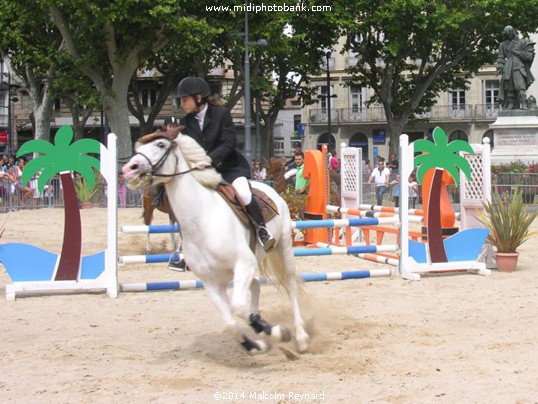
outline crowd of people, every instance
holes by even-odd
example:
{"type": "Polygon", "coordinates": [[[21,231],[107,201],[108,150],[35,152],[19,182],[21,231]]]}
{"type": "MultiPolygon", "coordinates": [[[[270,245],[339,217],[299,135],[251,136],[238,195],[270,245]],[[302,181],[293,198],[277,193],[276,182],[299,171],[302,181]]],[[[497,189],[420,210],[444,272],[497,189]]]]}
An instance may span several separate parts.
{"type": "Polygon", "coordinates": [[[43,196],[37,190],[37,178],[33,177],[28,184],[22,184],[22,173],[26,164],[26,159],[22,157],[16,160],[14,156],[9,156],[3,153],[1,162],[2,166],[0,172],[0,191],[1,205],[2,209],[12,211],[36,206],[39,199],[43,196]]]}

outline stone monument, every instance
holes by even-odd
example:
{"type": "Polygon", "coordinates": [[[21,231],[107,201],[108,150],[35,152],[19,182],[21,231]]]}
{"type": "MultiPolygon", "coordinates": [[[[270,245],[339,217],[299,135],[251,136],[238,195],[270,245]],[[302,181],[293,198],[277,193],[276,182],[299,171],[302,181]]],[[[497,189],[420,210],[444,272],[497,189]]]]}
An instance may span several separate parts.
{"type": "Polygon", "coordinates": [[[519,38],[515,29],[510,26],[506,26],[503,31],[504,40],[499,47],[497,63],[497,71],[500,75],[499,88],[499,99],[502,109],[499,113],[496,121],[489,126],[494,132],[494,148],[491,154],[492,164],[506,163],[517,160],[538,162],[538,110],[536,106],[536,99],[532,96],[527,99],[527,90],[534,80],[531,70],[531,66],[534,59],[534,43],[528,38],[519,38]]]}

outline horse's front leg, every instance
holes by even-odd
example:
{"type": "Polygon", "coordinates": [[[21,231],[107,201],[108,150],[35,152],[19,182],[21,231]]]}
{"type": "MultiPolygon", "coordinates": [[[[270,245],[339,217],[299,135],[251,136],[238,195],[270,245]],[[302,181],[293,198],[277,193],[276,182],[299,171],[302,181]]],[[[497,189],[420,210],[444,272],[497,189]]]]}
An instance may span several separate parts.
{"type": "Polygon", "coordinates": [[[218,309],[225,324],[225,331],[241,344],[244,349],[251,354],[256,354],[268,351],[269,346],[264,340],[253,340],[244,335],[241,330],[240,326],[232,312],[231,306],[226,291],[226,284],[223,285],[204,280],[204,285],[209,297],[218,309]]]}
{"type": "Polygon", "coordinates": [[[258,278],[254,278],[251,284],[250,290],[251,294],[251,302],[249,320],[249,324],[257,334],[263,333],[271,338],[274,342],[286,342],[290,341],[292,337],[289,328],[280,326],[281,325],[272,326],[261,317],[259,307],[260,283],[258,278]]]}
{"type": "Polygon", "coordinates": [[[248,320],[248,317],[252,310],[259,311],[258,304],[260,290],[259,289],[259,281],[253,277],[257,270],[257,262],[253,254],[252,257],[240,259],[237,260],[234,269],[234,283],[232,295],[232,310],[234,315],[246,321],[248,320]],[[250,313],[247,302],[249,291],[251,292],[251,296],[250,313]]]}

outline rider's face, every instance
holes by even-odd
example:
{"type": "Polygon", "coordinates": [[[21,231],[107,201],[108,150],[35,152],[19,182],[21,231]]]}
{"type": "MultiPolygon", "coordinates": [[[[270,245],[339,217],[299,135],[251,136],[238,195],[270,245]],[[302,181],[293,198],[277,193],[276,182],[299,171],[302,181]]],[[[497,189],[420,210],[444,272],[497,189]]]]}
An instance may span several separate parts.
{"type": "Polygon", "coordinates": [[[184,111],[188,114],[190,113],[197,112],[197,107],[194,100],[193,96],[185,96],[181,97],[181,106],[184,111]]]}

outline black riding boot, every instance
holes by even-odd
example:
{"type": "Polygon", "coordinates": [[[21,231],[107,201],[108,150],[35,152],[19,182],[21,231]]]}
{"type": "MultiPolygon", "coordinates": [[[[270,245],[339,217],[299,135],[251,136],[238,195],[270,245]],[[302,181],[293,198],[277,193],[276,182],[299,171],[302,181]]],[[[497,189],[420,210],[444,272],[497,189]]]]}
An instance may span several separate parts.
{"type": "Polygon", "coordinates": [[[253,197],[250,204],[246,205],[246,209],[254,227],[255,227],[259,243],[264,247],[265,251],[270,251],[274,246],[275,240],[266,227],[259,205],[253,197]]]}

